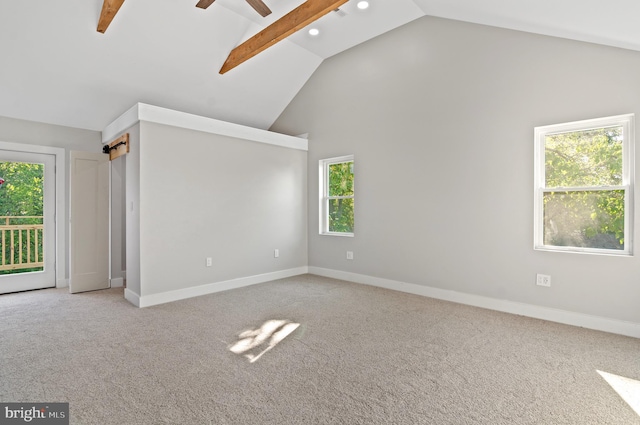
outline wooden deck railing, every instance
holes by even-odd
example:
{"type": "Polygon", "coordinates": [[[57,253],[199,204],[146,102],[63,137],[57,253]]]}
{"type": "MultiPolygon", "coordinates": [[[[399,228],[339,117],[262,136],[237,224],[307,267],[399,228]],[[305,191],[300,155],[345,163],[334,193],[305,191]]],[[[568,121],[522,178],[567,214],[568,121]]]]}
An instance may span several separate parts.
{"type": "Polygon", "coordinates": [[[43,216],[0,216],[0,240],[1,246],[0,271],[7,271],[32,268],[41,268],[44,266],[43,251],[43,216]]]}

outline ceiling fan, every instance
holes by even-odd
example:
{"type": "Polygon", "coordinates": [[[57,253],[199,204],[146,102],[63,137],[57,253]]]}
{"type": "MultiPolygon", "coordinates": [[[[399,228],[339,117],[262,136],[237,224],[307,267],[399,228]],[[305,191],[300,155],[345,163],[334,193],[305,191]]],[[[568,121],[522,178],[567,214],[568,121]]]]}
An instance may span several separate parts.
{"type": "MultiPolygon", "coordinates": [[[[246,0],[253,9],[257,12],[263,17],[265,17],[271,13],[271,11],[265,3],[261,0],[246,0]]],[[[215,0],[200,0],[195,6],[204,9],[208,8],[215,0]]]]}

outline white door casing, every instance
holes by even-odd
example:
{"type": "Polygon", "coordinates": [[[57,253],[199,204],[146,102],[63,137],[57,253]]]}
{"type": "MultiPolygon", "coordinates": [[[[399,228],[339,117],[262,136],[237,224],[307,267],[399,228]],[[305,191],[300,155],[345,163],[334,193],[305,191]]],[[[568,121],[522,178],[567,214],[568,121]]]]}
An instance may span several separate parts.
{"type": "Polygon", "coordinates": [[[70,292],[75,293],[109,288],[109,156],[102,153],[95,153],[71,151],[70,155],[71,161],[70,169],[71,177],[70,195],[71,199],[70,238],[71,249],[70,292]]]}

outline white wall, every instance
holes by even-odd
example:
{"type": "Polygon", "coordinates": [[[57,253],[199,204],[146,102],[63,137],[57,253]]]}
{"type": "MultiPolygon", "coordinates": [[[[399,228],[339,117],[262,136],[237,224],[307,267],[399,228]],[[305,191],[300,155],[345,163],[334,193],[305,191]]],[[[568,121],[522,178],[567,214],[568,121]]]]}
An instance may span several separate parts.
{"type": "MultiPolygon", "coordinates": [[[[66,153],[65,162],[66,166],[65,175],[65,199],[69,200],[69,151],[74,150],[92,152],[101,152],[101,132],[28,121],[4,117],[0,117],[0,141],[7,142],[60,148],[64,148],[66,153]]],[[[64,277],[67,283],[69,278],[69,256],[65,255],[66,260],[65,273],[64,277]]],[[[64,207],[65,215],[62,219],[69,223],[69,202],[64,207]]],[[[69,251],[69,236],[67,231],[64,237],[65,253],[69,251]]]]}
{"type": "MultiPolygon", "coordinates": [[[[309,133],[309,265],[491,298],[640,323],[640,245],[632,258],[533,251],[533,130],[535,126],[627,113],[640,114],[640,53],[603,46],[435,18],[425,17],[326,60],[275,123],[272,130],[290,134],[309,133]],[[318,159],[354,153],[356,179],[355,238],[318,236],[318,159]],[[551,274],[552,288],[535,286],[535,273],[551,274]],[[345,250],[355,251],[354,261],[345,260],[345,250]]],[[[635,240],[640,242],[640,207],[636,206],[635,240]]]]}
{"type": "MultiPolygon", "coordinates": [[[[144,297],[237,279],[299,268],[307,265],[306,151],[288,148],[149,122],[141,121],[139,154],[140,236],[140,296],[144,297]],[[204,260],[212,256],[213,267],[206,267],[204,260]],[[276,247],[280,252],[280,258],[273,258],[276,247]]],[[[127,157],[127,187],[132,181],[130,153],[127,157]]],[[[127,283],[131,277],[132,264],[127,244],[127,283]]]]}

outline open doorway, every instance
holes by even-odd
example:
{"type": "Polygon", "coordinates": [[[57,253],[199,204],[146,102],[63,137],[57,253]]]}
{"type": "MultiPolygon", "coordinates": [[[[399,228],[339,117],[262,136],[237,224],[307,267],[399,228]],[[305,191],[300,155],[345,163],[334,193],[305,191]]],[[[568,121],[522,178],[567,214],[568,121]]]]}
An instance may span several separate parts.
{"type": "Polygon", "coordinates": [[[126,186],[126,155],[111,160],[111,228],[110,232],[111,236],[111,287],[117,287],[126,286],[126,186]]]}
{"type": "Polygon", "coordinates": [[[56,286],[56,227],[55,223],[56,197],[56,160],[55,155],[7,150],[0,150],[0,293],[5,293],[52,287],[56,286]]]}

